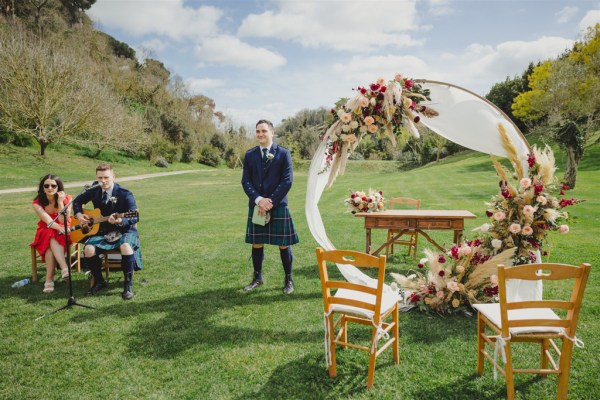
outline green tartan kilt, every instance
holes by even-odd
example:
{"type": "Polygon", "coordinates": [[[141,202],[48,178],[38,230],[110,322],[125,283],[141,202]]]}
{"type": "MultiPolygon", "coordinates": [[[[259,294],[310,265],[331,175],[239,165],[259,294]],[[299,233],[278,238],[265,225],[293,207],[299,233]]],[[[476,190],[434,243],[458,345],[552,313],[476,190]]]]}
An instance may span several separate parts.
{"type": "Polygon", "coordinates": [[[89,237],[85,243],[85,245],[91,245],[96,247],[98,255],[109,250],[118,250],[121,244],[127,243],[133,248],[136,263],[135,270],[140,270],[143,268],[139,237],[138,235],[132,232],[125,232],[120,239],[115,242],[110,243],[105,240],[103,235],[97,235],[89,237]]]}
{"type": "Polygon", "coordinates": [[[270,221],[265,226],[257,225],[252,223],[253,207],[249,207],[247,224],[246,237],[245,242],[251,244],[268,244],[282,246],[287,246],[295,244],[299,242],[298,236],[295,229],[291,214],[287,206],[281,205],[270,210],[270,221]]]}

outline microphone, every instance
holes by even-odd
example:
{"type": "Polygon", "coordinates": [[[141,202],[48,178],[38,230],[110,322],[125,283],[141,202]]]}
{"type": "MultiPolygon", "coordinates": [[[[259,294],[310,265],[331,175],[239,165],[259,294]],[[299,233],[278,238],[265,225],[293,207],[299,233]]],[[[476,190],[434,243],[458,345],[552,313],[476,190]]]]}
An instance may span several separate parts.
{"type": "Polygon", "coordinates": [[[101,184],[99,182],[95,181],[91,184],[88,184],[84,185],[84,191],[87,191],[95,188],[101,186],[101,184]]]}

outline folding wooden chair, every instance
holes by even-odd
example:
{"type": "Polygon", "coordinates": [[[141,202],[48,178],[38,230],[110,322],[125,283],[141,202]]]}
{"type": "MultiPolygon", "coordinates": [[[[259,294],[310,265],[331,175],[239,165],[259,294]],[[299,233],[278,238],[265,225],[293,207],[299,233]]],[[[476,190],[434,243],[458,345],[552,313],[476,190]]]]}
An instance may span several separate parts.
{"type": "Polygon", "coordinates": [[[582,343],[575,335],[584,291],[591,268],[590,264],[572,265],[544,263],[520,265],[511,267],[498,266],[499,304],[478,304],[474,305],[478,312],[478,352],[477,373],[482,376],[484,368],[484,356],[494,365],[494,375],[498,370],[506,377],[507,399],[514,399],[514,373],[530,373],[543,375],[558,374],[557,399],[567,399],[569,375],[574,344],[582,347],[582,343]],[[568,299],[548,300],[518,300],[507,299],[506,283],[512,279],[554,281],[566,280],[571,286],[568,299]],[[540,367],[532,369],[517,369],[513,367],[512,346],[514,342],[532,342],[541,344],[540,367]],[[495,349],[491,355],[486,349],[486,343],[495,349]],[[552,349],[559,357],[558,363],[553,359],[552,349]],[[554,339],[561,339],[561,348],[555,343],[554,339]],[[486,327],[492,330],[494,334],[486,334],[486,327]],[[503,360],[504,368],[499,364],[499,355],[503,360]],[[562,310],[559,315],[555,311],[562,310]]]}
{"type": "Polygon", "coordinates": [[[326,356],[330,377],[336,377],[336,345],[358,349],[370,353],[367,386],[368,390],[373,386],[373,382],[376,359],[386,348],[392,346],[393,357],[394,363],[399,364],[399,341],[398,295],[394,292],[384,292],[384,281],[386,261],[385,255],[378,257],[354,251],[344,250],[325,251],[318,247],[316,251],[321,282],[324,305],[324,321],[326,333],[326,356]],[[372,284],[367,285],[335,280],[330,279],[327,269],[327,262],[343,264],[347,264],[366,269],[370,268],[377,271],[377,278],[372,284]],[[359,345],[348,342],[348,322],[365,325],[371,327],[371,339],[368,346],[359,345]],[[385,342],[379,349],[378,344],[383,338],[385,342]],[[392,322],[383,322],[390,317],[392,322]],[[335,314],[339,315],[338,319],[334,321],[335,314]],[[331,295],[331,290],[336,290],[335,294],[331,295]],[[339,326],[339,332],[334,333],[339,326]]]}
{"type": "MultiPolygon", "coordinates": [[[[394,254],[394,245],[401,245],[408,246],[408,255],[410,256],[412,251],[413,255],[413,259],[416,259],[418,240],[418,232],[414,231],[408,231],[403,234],[392,242],[386,246],[386,257],[389,253],[394,254]]],[[[407,206],[419,210],[421,201],[418,199],[398,197],[389,199],[390,209],[393,209],[400,206],[407,206]]],[[[388,242],[401,231],[400,230],[388,229],[387,240],[388,242]]]]}

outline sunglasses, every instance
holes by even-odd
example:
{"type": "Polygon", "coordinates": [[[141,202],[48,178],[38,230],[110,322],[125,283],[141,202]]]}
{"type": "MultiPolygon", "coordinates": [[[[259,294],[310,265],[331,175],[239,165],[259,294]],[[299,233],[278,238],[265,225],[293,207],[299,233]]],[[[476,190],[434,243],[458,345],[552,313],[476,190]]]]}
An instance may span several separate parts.
{"type": "Polygon", "coordinates": [[[59,186],[56,184],[44,184],[44,186],[43,184],[44,188],[48,189],[49,188],[56,188],[59,186]]]}

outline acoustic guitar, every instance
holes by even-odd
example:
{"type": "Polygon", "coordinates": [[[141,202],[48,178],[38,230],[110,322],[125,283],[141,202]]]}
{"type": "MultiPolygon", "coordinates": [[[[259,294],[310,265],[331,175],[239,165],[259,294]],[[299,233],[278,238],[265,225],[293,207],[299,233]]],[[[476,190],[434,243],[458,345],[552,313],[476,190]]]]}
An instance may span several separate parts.
{"type": "MultiPolygon", "coordinates": [[[[74,216],[71,217],[71,228],[68,229],[70,243],[80,243],[85,237],[97,234],[101,222],[109,221],[108,220],[110,216],[102,216],[100,209],[97,208],[92,210],[83,210],[83,214],[87,215],[90,220],[88,224],[79,224],[79,220],[74,216]]],[[[113,214],[115,218],[131,218],[140,216],[138,210],[131,210],[124,213],[113,214]]]]}

